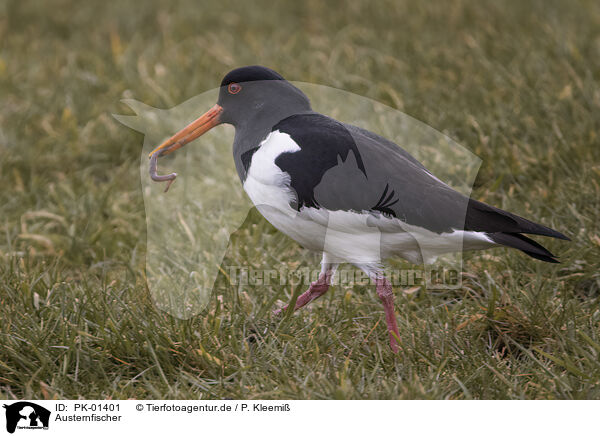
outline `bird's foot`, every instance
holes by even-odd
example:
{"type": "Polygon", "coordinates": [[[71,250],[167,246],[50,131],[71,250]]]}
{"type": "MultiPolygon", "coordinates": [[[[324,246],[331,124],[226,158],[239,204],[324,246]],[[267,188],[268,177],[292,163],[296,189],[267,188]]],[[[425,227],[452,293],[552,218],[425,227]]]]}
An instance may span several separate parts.
{"type": "Polygon", "coordinates": [[[376,287],[377,293],[384,306],[384,309],[387,327],[389,334],[390,347],[393,353],[398,353],[400,344],[400,335],[398,329],[394,308],[393,293],[391,284],[384,278],[376,279],[376,287]]]}
{"type": "MultiPolygon", "coordinates": [[[[321,296],[327,292],[329,288],[329,275],[321,274],[317,281],[311,283],[309,289],[302,294],[297,298],[294,310],[297,310],[302,307],[321,296]]],[[[278,309],[273,312],[274,315],[280,315],[281,313],[286,311],[289,305],[286,305],[282,308],[278,309]]]]}
{"type": "Polygon", "coordinates": [[[389,335],[390,347],[393,353],[396,354],[400,351],[399,344],[398,346],[399,342],[396,340],[396,336],[390,331],[389,335]]]}

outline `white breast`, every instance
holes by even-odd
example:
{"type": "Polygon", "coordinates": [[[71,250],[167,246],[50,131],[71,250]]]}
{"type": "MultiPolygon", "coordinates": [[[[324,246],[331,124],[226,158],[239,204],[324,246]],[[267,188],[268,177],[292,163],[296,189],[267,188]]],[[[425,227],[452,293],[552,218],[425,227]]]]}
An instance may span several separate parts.
{"type": "Polygon", "coordinates": [[[289,135],[275,130],[260,144],[259,148],[253,155],[243,187],[253,203],[264,217],[279,230],[307,248],[315,250],[322,250],[322,245],[318,241],[323,239],[317,236],[323,232],[323,227],[318,223],[302,217],[298,212],[290,206],[290,202],[295,201],[295,193],[290,187],[290,176],[275,164],[275,159],[283,153],[295,153],[301,149],[289,135]]]}
{"type": "Polygon", "coordinates": [[[288,213],[293,210],[289,204],[295,194],[290,188],[290,176],[279,168],[275,163],[275,159],[282,153],[299,151],[300,147],[295,143],[289,135],[275,130],[269,134],[266,139],[261,142],[258,149],[253,155],[248,170],[247,177],[243,186],[248,195],[255,206],[267,205],[279,209],[283,212],[288,213]]]}

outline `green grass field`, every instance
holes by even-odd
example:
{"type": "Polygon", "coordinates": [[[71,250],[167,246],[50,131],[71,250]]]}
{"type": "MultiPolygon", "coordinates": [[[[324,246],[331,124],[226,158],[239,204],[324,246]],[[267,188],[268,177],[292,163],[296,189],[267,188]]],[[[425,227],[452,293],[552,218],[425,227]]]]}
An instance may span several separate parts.
{"type": "MultiPolygon", "coordinates": [[[[600,389],[600,5],[594,1],[304,2],[147,2],[0,1],[0,397],[10,399],[242,398],[249,399],[422,399],[599,399],[600,389]],[[169,108],[217,86],[227,70],[252,63],[274,68],[290,79],[335,87],[391,105],[448,135],[484,160],[472,196],[565,232],[573,242],[543,241],[562,261],[557,265],[541,263],[512,250],[496,249],[467,255],[462,289],[443,292],[394,290],[403,350],[397,355],[390,353],[381,305],[372,286],[339,286],[310,307],[282,320],[270,316],[275,300],[289,300],[294,290],[289,286],[233,286],[222,273],[206,311],[184,322],[156,309],[145,283],[146,225],[139,166],[143,136],[117,122],[111,115],[132,113],[120,100],[131,97],[158,108],[169,108]]],[[[259,269],[315,267],[320,257],[302,249],[253,212],[233,238],[223,265],[246,265],[259,269]]]]}

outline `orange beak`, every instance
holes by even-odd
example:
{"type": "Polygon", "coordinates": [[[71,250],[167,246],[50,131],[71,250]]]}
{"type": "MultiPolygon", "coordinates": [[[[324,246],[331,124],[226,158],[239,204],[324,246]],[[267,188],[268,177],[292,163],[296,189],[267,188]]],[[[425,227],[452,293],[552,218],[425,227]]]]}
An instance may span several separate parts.
{"type": "Polygon", "coordinates": [[[223,108],[216,103],[211,109],[194,121],[161,144],[150,153],[149,158],[156,153],[160,153],[159,156],[171,153],[199,137],[220,123],[220,116],[223,110],[223,108]]]}

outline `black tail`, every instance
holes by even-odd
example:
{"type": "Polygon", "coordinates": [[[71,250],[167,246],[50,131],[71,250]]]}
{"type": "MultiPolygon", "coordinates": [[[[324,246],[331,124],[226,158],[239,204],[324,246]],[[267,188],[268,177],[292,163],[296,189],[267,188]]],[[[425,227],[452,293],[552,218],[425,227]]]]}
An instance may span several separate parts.
{"type": "Polygon", "coordinates": [[[465,229],[485,232],[495,243],[517,249],[534,258],[547,262],[558,263],[554,255],[537,242],[520,234],[522,233],[546,236],[566,240],[571,240],[560,232],[520,217],[511,213],[475,200],[470,199],[467,210],[465,229]]]}
{"type": "Polygon", "coordinates": [[[515,248],[534,258],[544,261],[554,263],[558,263],[554,255],[537,242],[523,235],[516,233],[486,233],[495,243],[509,247],[515,248]]]}

